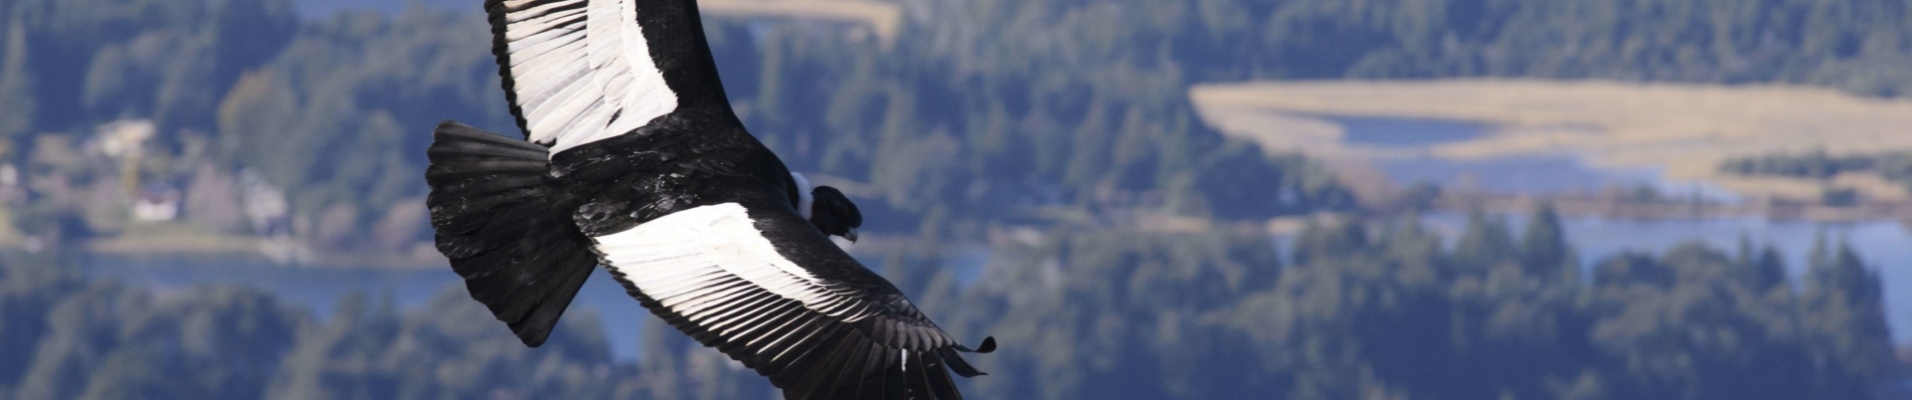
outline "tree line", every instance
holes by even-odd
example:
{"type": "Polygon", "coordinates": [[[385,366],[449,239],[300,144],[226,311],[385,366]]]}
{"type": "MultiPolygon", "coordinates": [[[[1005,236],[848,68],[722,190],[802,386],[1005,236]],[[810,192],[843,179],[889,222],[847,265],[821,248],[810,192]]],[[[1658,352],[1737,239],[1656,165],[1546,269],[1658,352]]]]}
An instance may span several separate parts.
{"type": "Polygon", "coordinates": [[[1795,154],[1773,154],[1727,160],[1719,167],[1723,171],[1735,174],[1753,176],[1777,176],[1825,181],[1847,173],[1874,173],[1887,180],[1901,184],[1908,192],[1912,192],[1912,153],[1860,154],[1830,155],[1823,148],[1795,154]]]}
{"type": "MultiPolygon", "coordinates": [[[[823,23],[707,20],[731,97],[752,130],[801,169],[855,181],[880,230],[969,236],[1000,222],[1049,223],[1072,210],[1142,211],[1237,219],[1354,208],[1351,196],[1325,170],[1299,156],[1265,159],[1251,146],[1228,142],[1198,121],[1185,93],[1191,83],[1253,79],[1532,77],[1728,83],[1799,82],[1891,97],[1912,86],[1904,61],[1912,51],[1911,12],[1902,0],[1614,1],[1413,0],[1347,1],[1154,0],[1123,2],[977,0],[904,2],[904,26],[894,44],[849,34],[823,23]]],[[[420,6],[389,13],[351,12],[320,18],[299,18],[289,0],[0,0],[0,148],[0,157],[24,168],[36,154],[57,154],[38,139],[49,135],[84,137],[100,124],[122,118],[152,118],[161,129],[136,179],[192,189],[197,182],[221,181],[247,168],[288,191],[300,237],[326,250],[375,250],[394,241],[426,242],[430,234],[411,216],[424,187],[418,177],[432,124],[453,118],[504,131],[510,128],[477,5],[451,10],[420,6]],[[389,230],[375,239],[340,233],[389,230]]],[[[83,174],[23,168],[73,188],[106,187],[88,179],[125,179],[117,168],[83,174]]],[[[60,195],[37,196],[45,213],[97,214],[60,195]]],[[[226,215],[185,216],[210,231],[240,231],[226,215]]],[[[111,235],[117,228],[101,224],[88,231],[111,235]]],[[[199,215],[231,208],[206,206],[199,215]]]]}
{"type": "MultiPolygon", "coordinates": [[[[1282,258],[1264,239],[1221,234],[1193,236],[1061,231],[1017,253],[975,288],[922,302],[932,315],[957,314],[956,332],[996,335],[1010,352],[982,359],[983,368],[1003,372],[975,382],[991,398],[1564,399],[1871,399],[1884,379],[1898,374],[1878,276],[1849,245],[1821,238],[1800,276],[1793,276],[1778,250],[1745,242],[1736,249],[1717,249],[1694,242],[1657,254],[1631,252],[1601,259],[1585,270],[1554,212],[1542,208],[1518,235],[1499,219],[1477,214],[1452,243],[1410,218],[1387,223],[1332,222],[1317,224],[1295,238],[1282,258]]],[[[934,279],[922,291],[942,294],[934,279]]]]}
{"type": "MultiPolygon", "coordinates": [[[[1280,250],[1264,236],[1224,234],[1177,235],[1057,228],[1016,246],[1001,246],[976,282],[959,283],[953,270],[898,253],[879,268],[957,337],[997,336],[1005,350],[971,360],[992,375],[965,381],[966,391],[979,398],[1207,399],[1219,398],[1364,399],[1734,399],[1872,398],[1897,371],[1877,273],[1850,246],[1821,239],[1800,276],[1793,276],[1778,250],[1747,244],[1725,250],[1689,243],[1659,254],[1627,253],[1600,260],[1586,271],[1556,215],[1543,208],[1518,235],[1501,220],[1477,214],[1452,245],[1411,218],[1388,223],[1328,222],[1314,225],[1280,250]]],[[[524,348],[458,287],[449,287],[420,308],[399,309],[380,296],[349,295],[323,320],[261,292],[229,287],[159,293],[80,277],[54,260],[12,256],[0,271],[0,388],[4,398],[632,398],[689,399],[774,398],[773,391],[751,372],[657,323],[646,324],[641,338],[605,338],[592,313],[574,310],[543,349],[524,348]],[[635,365],[609,360],[608,340],[640,340],[641,356],[635,365]]]]}

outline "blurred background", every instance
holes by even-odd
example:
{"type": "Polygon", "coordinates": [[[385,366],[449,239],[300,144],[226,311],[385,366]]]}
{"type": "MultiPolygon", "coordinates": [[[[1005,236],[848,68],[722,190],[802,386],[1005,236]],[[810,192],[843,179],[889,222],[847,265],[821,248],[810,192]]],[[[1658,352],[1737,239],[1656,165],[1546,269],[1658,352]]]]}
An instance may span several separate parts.
{"type": "MultiPolygon", "coordinates": [[[[755,134],[813,181],[845,189],[870,221],[851,252],[894,282],[958,338],[998,337],[1004,350],[971,359],[991,375],[962,383],[974,399],[1912,399],[1912,230],[1912,4],[1895,0],[702,0],[705,23],[735,108],[755,134]]],[[[466,293],[431,244],[422,174],[432,125],[450,118],[513,134],[479,0],[0,0],[0,358],[0,399],[499,399],[542,398],[776,399],[763,379],[659,324],[601,272],[591,280],[549,345],[527,350],[466,293]]]]}

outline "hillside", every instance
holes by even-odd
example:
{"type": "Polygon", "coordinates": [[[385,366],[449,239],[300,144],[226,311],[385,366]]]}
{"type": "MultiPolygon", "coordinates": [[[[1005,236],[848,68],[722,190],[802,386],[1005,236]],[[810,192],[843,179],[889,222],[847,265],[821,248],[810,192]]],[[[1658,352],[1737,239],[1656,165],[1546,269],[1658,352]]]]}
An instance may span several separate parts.
{"type": "MultiPolygon", "coordinates": [[[[1607,399],[1859,399],[1873,397],[1904,376],[1893,349],[1878,269],[1850,245],[1824,237],[1791,269],[1779,251],[1748,240],[1736,249],[1691,245],[1584,261],[1552,208],[1540,207],[1516,230],[1492,215],[1475,214],[1449,239],[1408,218],[1371,220],[1320,154],[1301,155],[1230,138],[1244,127],[1211,116],[1197,85],[1273,80],[1274,92],[1254,88],[1231,104],[1321,112],[1409,112],[1529,128],[1591,123],[1640,134],[1605,137],[1491,135],[1437,151],[1451,157],[1480,157],[1549,148],[1555,138],[1600,151],[1614,163],[1667,161],[1670,151],[1633,153],[1614,146],[1732,135],[1756,146],[1785,146],[1787,128],[1826,127],[1774,104],[1855,108],[1853,129],[1811,128],[1897,146],[1903,96],[1912,92],[1912,9],[1903,0],[1324,0],[864,0],[867,9],[896,10],[893,28],[797,16],[713,16],[706,22],[734,107],[752,130],[796,169],[849,190],[871,221],[872,265],[958,337],[998,336],[1003,350],[976,360],[991,376],[963,383],[974,398],[1607,399]],[[1471,78],[1548,79],[1446,82],[1312,83],[1293,80],[1471,78]],[[952,265],[945,250],[987,243],[980,265],[952,265]],[[1258,228],[1277,216],[1297,226],[1281,245],[1258,228]],[[1540,88],[1565,100],[1499,94],[1507,86],[1540,88]],[[1624,120],[1615,109],[1637,100],[1653,119],[1624,120]],[[1777,118],[1735,120],[1748,106],[1777,118]],[[1530,114],[1492,112],[1553,101],[1530,114]]],[[[280,302],[287,294],[228,288],[157,291],[81,276],[113,259],[97,253],[227,252],[292,265],[429,267],[448,276],[431,243],[422,205],[424,152],[431,125],[450,118],[497,130],[510,129],[483,18],[474,7],[409,7],[305,17],[287,0],[0,0],[0,167],[0,195],[19,246],[0,250],[0,398],[767,398],[764,382],[656,323],[631,336],[603,337],[589,313],[567,314],[563,332],[547,348],[525,349],[453,285],[429,303],[405,310],[372,294],[342,298],[328,317],[280,302]],[[611,341],[638,341],[642,354],[635,364],[609,360],[611,341]],[[176,215],[140,207],[171,202],[176,215]]]]}

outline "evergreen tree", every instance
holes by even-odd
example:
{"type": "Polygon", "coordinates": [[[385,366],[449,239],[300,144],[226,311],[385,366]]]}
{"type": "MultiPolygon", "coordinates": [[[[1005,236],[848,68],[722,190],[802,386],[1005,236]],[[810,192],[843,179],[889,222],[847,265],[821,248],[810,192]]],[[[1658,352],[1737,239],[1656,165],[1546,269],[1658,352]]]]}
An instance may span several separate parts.
{"type": "Polygon", "coordinates": [[[7,21],[6,27],[0,29],[0,157],[6,156],[11,145],[4,143],[27,133],[33,126],[35,111],[35,102],[27,55],[28,40],[26,26],[22,16],[0,3],[0,17],[7,21]]]}
{"type": "Polygon", "coordinates": [[[1752,262],[1751,267],[1753,287],[1763,293],[1778,289],[1785,288],[1788,280],[1784,257],[1779,250],[1771,245],[1766,245],[1752,262]]]}
{"type": "Polygon", "coordinates": [[[1463,271],[1484,272],[1503,262],[1516,262],[1519,258],[1518,249],[1515,245],[1513,236],[1503,219],[1490,217],[1483,210],[1475,209],[1469,214],[1467,226],[1456,244],[1453,257],[1457,267],[1463,271]]]}
{"type": "Polygon", "coordinates": [[[1878,276],[1868,268],[1854,250],[1842,240],[1823,263],[1810,270],[1803,301],[1805,326],[1818,339],[1821,351],[1841,362],[1841,366],[1851,373],[1867,378],[1883,376],[1894,364],[1890,333],[1884,314],[1883,294],[1878,276]]]}
{"type": "Polygon", "coordinates": [[[1733,264],[1736,272],[1734,276],[1739,283],[1763,295],[1786,284],[1787,278],[1783,256],[1770,244],[1759,247],[1754,246],[1750,237],[1742,234],[1738,242],[1733,264]]]}
{"type": "Polygon", "coordinates": [[[1618,288],[1630,285],[1647,285],[1657,287],[1671,287],[1675,281],[1674,273],[1650,255],[1629,252],[1609,258],[1596,266],[1593,275],[1595,288],[1603,289],[1618,288]]]}
{"type": "Polygon", "coordinates": [[[1834,259],[1827,235],[1826,231],[1820,230],[1815,233],[1812,245],[1808,252],[1806,261],[1808,274],[1816,278],[1819,271],[1827,271],[1832,269],[1834,259]]]}
{"type": "Polygon", "coordinates": [[[1528,274],[1541,277],[1550,282],[1561,282],[1570,285],[1579,276],[1576,256],[1564,233],[1559,216],[1551,203],[1544,203],[1536,210],[1522,235],[1520,250],[1522,264],[1528,274]]]}
{"type": "Polygon", "coordinates": [[[1743,234],[1739,237],[1733,260],[1735,266],[1742,267],[1750,267],[1753,262],[1753,247],[1750,236],[1743,234]]]}
{"type": "Polygon", "coordinates": [[[1369,247],[1369,239],[1366,230],[1359,222],[1337,219],[1322,225],[1310,225],[1296,240],[1292,251],[1295,264],[1304,264],[1365,254],[1369,247]]]}

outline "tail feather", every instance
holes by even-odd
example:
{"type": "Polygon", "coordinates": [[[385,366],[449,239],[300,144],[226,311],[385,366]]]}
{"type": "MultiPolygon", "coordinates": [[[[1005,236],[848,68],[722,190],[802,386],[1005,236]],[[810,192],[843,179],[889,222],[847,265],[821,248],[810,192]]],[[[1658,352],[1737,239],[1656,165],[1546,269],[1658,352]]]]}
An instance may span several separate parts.
{"type": "Polygon", "coordinates": [[[452,268],[463,278],[472,297],[482,303],[529,347],[543,345],[560,316],[572,301],[598,260],[588,247],[589,239],[581,234],[560,201],[564,193],[545,182],[547,148],[449,121],[439,125],[427,154],[431,162],[425,177],[432,190],[427,200],[439,250],[449,258],[452,268]]]}

